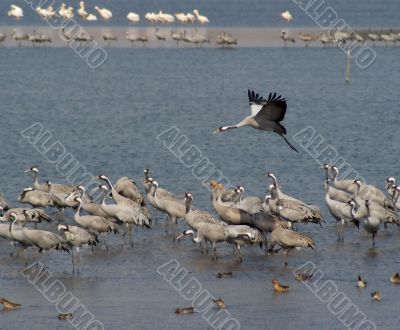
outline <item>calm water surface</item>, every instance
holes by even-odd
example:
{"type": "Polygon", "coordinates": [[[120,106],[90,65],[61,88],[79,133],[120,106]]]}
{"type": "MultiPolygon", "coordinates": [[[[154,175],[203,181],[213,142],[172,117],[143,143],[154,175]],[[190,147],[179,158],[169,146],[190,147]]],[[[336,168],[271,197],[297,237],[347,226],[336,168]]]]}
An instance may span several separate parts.
{"type": "MultiPolygon", "coordinates": [[[[32,165],[39,165],[41,180],[63,181],[54,164],[50,164],[20,135],[20,131],[38,121],[53,134],[54,142],[59,141],[93,174],[105,173],[113,180],[125,175],[141,182],[143,169],[150,166],[161,185],[180,194],[186,191],[193,191],[195,207],[211,210],[209,193],[184,165],[157,140],[158,133],[176,125],[201,152],[234,183],[244,185],[248,194],[263,196],[269,183],[263,176],[267,170],[275,171],[286,192],[322,207],[327,222],[323,229],[315,225],[299,226],[299,230],[314,236],[319,251],[295,251],[288,259],[289,267],[285,269],[283,256],[266,256],[256,247],[244,248],[245,263],[236,265],[229,245],[219,247],[220,259],[215,264],[187,239],[174,246],[170,238],[164,238],[162,226],[165,216],[154,211],[155,223],[152,230],[137,229],[134,235],[134,248],[120,248],[118,237],[111,237],[111,251],[83,251],[81,277],[72,276],[70,256],[56,252],[48,253],[41,259],[55,276],[110,329],[158,329],[206,329],[211,327],[198,315],[174,315],[174,308],[191,305],[155,272],[160,265],[174,258],[190,271],[212,295],[223,297],[231,314],[241,323],[243,329],[341,329],[345,328],[307,288],[293,279],[291,270],[308,260],[312,261],[381,329],[395,329],[399,324],[398,301],[400,287],[390,286],[389,275],[400,270],[398,254],[400,231],[392,226],[379,232],[376,249],[370,249],[370,239],[362,229],[347,228],[344,244],[337,244],[334,223],[324,205],[322,181],[323,174],[315,160],[304,149],[298,154],[291,151],[279,137],[245,128],[222,135],[212,135],[216,127],[237,122],[248,112],[246,89],[251,87],[261,92],[276,91],[288,98],[288,110],[285,122],[290,137],[310,125],[371,183],[381,187],[387,175],[399,176],[398,134],[399,120],[398,93],[400,89],[398,59],[399,53],[397,48],[378,49],[377,60],[372,67],[361,71],[353,64],[350,85],[344,83],[345,55],[338,49],[240,49],[228,51],[216,49],[109,49],[109,60],[100,69],[92,70],[69,49],[1,49],[0,58],[2,71],[0,92],[2,127],[0,134],[2,153],[0,160],[0,189],[10,201],[15,201],[19,192],[32,182],[22,171],[32,165]],[[270,283],[274,277],[291,286],[290,294],[274,295],[270,283]],[[366,277],[369,287],[361,292],[355,286],[358,273],[366,277]],[[372,303],[369,293],[377,289],[381,290],[383,298],[380,303],[372,303]],[[218,280],[214,275],[220,271],[234,271],[232,279],[218,280]]],[[[56,308],[44,299],[19,273],[24,260],[10,258],[8,242],[0,241],[0,294],[24,305],[20,311],[0,312],[0,329],[71,329],[70,323],[58,321],[56,308]]]]}

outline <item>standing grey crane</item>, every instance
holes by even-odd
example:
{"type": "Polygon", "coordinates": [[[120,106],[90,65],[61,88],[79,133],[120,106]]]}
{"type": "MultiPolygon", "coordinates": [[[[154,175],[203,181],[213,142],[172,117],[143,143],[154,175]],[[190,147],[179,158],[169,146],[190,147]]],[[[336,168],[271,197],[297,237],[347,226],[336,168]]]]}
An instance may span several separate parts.
{"type": "Polygon", "coordinates": [[[215,218],[209,213],[205,211],[199,210],[192,210],[191,207],[193,199],[193,194],[189,192],[185,192],[185,219],[190,228],[197,230],[199,224],[204,223],[222,224],[223,223],[219,220],[215,218]]]}
{"type": "Polygon", "coordinates": [[[27,266],[28,262],[27,249],[28,247],[32,247],[35,245],[24,235],[23,230],[24,229],[22,226],[15,224],[18,220],[18,216],[15,212],[11,212],[10,215],[10,221],[11,221],[10,225],[8,225],[9,234],[11,239],[15,242],[19,244],[19,246],[23,248],[24,254],[25,266],[27,266]]]}
{"type": "MultiPolygon", "coordinates": [[[[67,198],[69,199],[72,198],[79,197],[82,199],[81,208],[90,214],[93,215],[102,217],[107,218],[109,217],[107,213],[106,213],[101,209],[101,205],[94,202],[88,202],[83,198],[85,191],[85,187],[81,185],[78,185],[77,188],[78,196],[76,196],[76,192],[71,193],[67,198]]],[[[103,190],[106,195],[108,190],[106,185],[101,185],[96,189],[100,189],[103,190]]]]}
{"type": "MultiPolygon", "coordinates": [[[[133,247],[132,234],[132,225],[134,224],[137,226],[151,228],[151,219],[147,215],[143,213],[141,208],[135,207],[131,205],[123,204],[106,204],[105,201],[107,194],[104,194],[102,199],[101,208],[108,216],[113,218],[117,221],[121,222],[125,224],[129,232],[129,238],[131,247],[133,247]]],[[[122,241],[123,239],[123,245],[125,241],[126,231],[122,232],[121,230],[122,241]]],[[[114,192],[113,195],[117,196],[118,193],[114,192]]],[[[103,188],[103,184],[101,187],[103,188]]],[[[130,202],[134,203],[133,201],[130,202]]]]}
{"type": "Polygon", "coordinates": [[[224,126],[219,128],[216,132],[224,132],[231,129],[239,128],[245,126],[249,126],[261,130],[270,131],[280,135],[290,147],[292,149],[298,153],[297,149],[285,138],[286,131],[285,127],[280,122],[284,119],[287,106],[286,100],[279,95],[270,93],[268,99],[265,99],[261,96],[253,91],[248,90],[248,96],[251,109],[251,115],[245,117],[242,121],[235,125],[231,126],[224,126]]]}
{"type": "Polygon", "coordinates": [[[304,42],[305,48],[308,48],[309,44],[316,39],[315,37],[308,33],[304,33],[300,32],[299,35],[299,39],[304,42]]]}
{"type": "Polygon", "coordinates": [[[316,251],[315,243],[312,238],[303,234],[298,233],[291,230],[281,228],[277,228],[272,232],[270,241],[269,252],[274,252],[275,245],[280,245],[280,249],[277,250],[284,249],[286,256],[291,249],[307,248],[309,247],[316,251]]]}
{"type": "MultiPolygon", "coordinates": [[[[352,195],[347,192],[343,190],[338,189],[332,186],[329,186],[329,198],[339,202],[346,203],[350,200],[352,199],[352,195]]],[[[329,171],[330,167],[328,164],[324,164],[322,167],[325,171],[325,184],[327,181],[328,186],[330,182],[329,177],[329,171]]]]}
{"type": "MultiPolygon", "coordinates": [[[[359,179],[353,181],[356,187],[354,194],[357,198],[370,201],[380,205],[381,207],[392,210],[396,210],[392,199],[389,197],[379,189],[371,185],[363,184],[359,179]]],[[[358,202],[356,198],[357,204],[358,202]]]]}
{"type": "Polygon", "coordinates": [[[0,43],[5,41],[6,38],[6,34],[2,33],[0,33],[0,43]]]}
{"type": "Polygon", "coordinates": [[[177,46],[178,48],[179,46],[179,42],[182,41],[182,37],[181,33],[177,32],[174,32],[173,30],[169,31],[171,32],[171,37],[175,42],[176,40],[177,46]]]}
{"type": "Polygon", "coordinates": [[[166,39],[166,38],[165,34],[161,32],[159,27],[157,26],[155,31],[155,35],[157,39],[157,40],[161,41],[165,41],[166,39]]]}
{"type": "Polygon", "coordinates": [[[223,203],[221,199],[222,190],[216,188],[212,190],[212,204],[215,210],[220,216],[222,220],[231,225],[247,225],[251,223],[252,219],[252,215],[246,211],[233,207],[229,206],[229,204],[223,203]]]}
{"type": "Polygon", "coordinates": [[[287,47],[287,42],[289,41],[293,43],[295,43],[295,40],[293,36],[292,38],[286,30],[282,30],[281,33],[281,39],[283,40],[284,46],[285,47],[287,47]]]}
{"type": "Polygon", "coordinates": [[[380,219],[376,217],[371,214],[370,205],[370,203],[367,199],[365,202],[365,206],[367,210],[367,219],[364,223],[364,228],[366,232],[372,234],[372,242],[373,248],[375,245],[375,238],[379,230],[380,224],[380,219]]]}
{"type": "MultiPolygon", "coordinates": [[[[48,193],[50,194],[52,202],[52,206],[58,209],[57,214],[57,218],[59,222],[62,221],[64,214],[64,209],[69,207],[72,208],[76,208],[78,205],[74,198],[69,195],[74,194],[74,191],[70,194],[64,192],[60,192],[60,190],[56,189],[53,188],[53,184],[49,181],[47,181],[48,189],[48,193]]],[[[75,197],[77,197],[76,193],[75,192],[75,197]]]]}
{"type": "MultiPolygon", "coordinates": [[[[33,185],[32,185],[35,190],[39,190],[45,192],[49,192],[49,188],[50,188],[47,182],[45,183],[40,184],[38,181],[38,176],[39,170],[37,166],[34,166],[30,168],[24,171],[24,172],[29,173],[29,172],[33,173],[34,180],[33,185]]],[[[74,189],[74,187],[68,185],[56,183],[52,183],[51,186],[53,193],[61,193],[70,194],[74,189]]]]}
{"type": "MultiPolygon", "coordinates": [[[[112,221],[108,218],[100,217],[101,216],[87,215],[81,216],[80,213],[82,203],[82,199],[79,197],[74,198],[78,203],[78,207],[74,215],[74,219],[79,225],[85,229],[102,234],[113,232],[114,234],[118,233],[117,225],[112,221]]],[[[108,245],[104,237],[103,240],[108,251],[108,245]]]]}
{"type": "Polygon", "coordinates": [[[7,211],[1,218],[0,216],[0,221],[11,221],[11,213],[13,212],[17,216],[17,220],[20,222],[33,222],[36,228],[36,224],[41,222],[43,220],[51,224],[52,220],[47,213],[45,213],[42,209],[36,208],[31,209],[19,208],[12,208],[7,211]]]}
{"type": "Polygon", "coordinates": [[[370,187],[377,189],[377,188],[367,185],[361,185],[361,180],[354,180],[354,185],[356,185],[356,191],[354,195],[354,199],[360,207],[360,209],[365,209],[365,201],[368,200],[369,202],[370,209],[374,215],[378,217],[385,225],[386,228],[386,223],[394,223],[399,224],[399,218],[392,200],[391,200],[385,196],[385,200],[383,201],[379,198],[379,194],[378,194],[372,189],[370,187]],[[386,201],[390,201],[390,207],[384,202],[386,201]],[[373,200],[367,199],[371,197],[373,198],[373,200]]]}
{"type": "Polygon", "coordinates": [[[342,190],[353,195],[354,194],[356,190],[356,186],[354,184],[354,179],[338,180],[337,178],[339,175],[339,169],[334,165],[330,168],[333,173],[333,177],[332,186],[340,190],[342,190]]]}
{"type": "Polygon", "coordinates": [[[235,207],[243,210],[251,214],[254,214],[261,211],[263,208],[263,204],[264,202],[262,198],[256,197],[255,196],[243,198],[242,197],[245,190],[243,186],[238,186],[236,189],[237,193],[239,196],[239,200],[236,204],[235,207]]]}
{"type": "Polygon", "coordinates": [[[142,206],[137,202],[120,194],[114,187],[111,183],[109,179],[109,178],[104,175],[100,175],[97,177],[101,180],[105,181],[108,187],[111,191],[111,194],[115,202],[120,205],[124,205],[129,207],[133,209],[134,211],[139,212],[143,214],[147,217],[150,222],[151,218],[151,214],[149,210],[146,207],[142,206]]]}
{"type": "Polygon", "coordinates": [[[73,275],[75,272],[75,263],[74,248],[76,249],[76,253],[77,273],[79,276],[80,256],[79,252],[81,246],[87,245],[92,246],[96,246],[99,241],[97,236],[94,232],[90,232],[82,228],[77,226],[65,225],[58,225],[58,231],[63,235],[65,240],[71,249],[71,253],[73,270],[73,275]]]}
{"type": "Polygon", "coordinates": [[[50,194],[47,193],[39,190],[35,190],[35,189],[31,187],[26,187],[23,191],[18,198],[19,203],[27,203],[33,206],[34,207],[43,207],[52,206],[52,200],[50,194]]]}
{"type": "Polygon", "coordinates": [[[269,201],[270,209],[278,215],[282,220],[286,220],[290,223],[308,223],[306,222],[318,223],[322,227],[321,223],[322,219],[321,213],[301,202],[294,200],[281,198],[278,191],[276,186],[273,184],[269,186],[271,196],[271,200],[269,201]]]}
{"type": "Polygon", "coordinates": [[[110,46],[112,41],[117,41],[117,37],[111,33],[110,32],[106,32],[108,33],[103,34],[102,39],[103,37],[103,40],[107,42],[107,46],[110,46]]]}
{"type": "Polygon", "coordinates": [[[144,198],[143,197],[138,187],[135,182],[131,180],[127,177],[122,177],[118,179],[114,185],[115,190],[121,195],[132,200],[133,201],[140,204],[141,206],[145,206],[144,198]]]}
{"type": "MultiPolygon", "coordinates": [[[[196,232],[197,236],[195,237],[192,229],[185,230],[182,234],[177,237],[178,240],[185,235],[192,236],[193,241],[196,243],[200,243],[204,241],[207,241],[211,243],[213,250],[213,254],[212,261],[219,259],[216,252],[216,244],[222,242],[227,242],[231,241],[235,239],[245,239],[249,241],[249,242],[257,240],[253,233],[254,229],[247,226],[239,226],[242,227],[246,227],[247,231],[245,230],[239,230],[241,231],[230,229],[232,230],[226,229],[229,227],[237,227],[235,226],[226,226],[210,223],[203,223],[198,225],[196,232]]],[[[242,259],[240,253],[240,247],[239,250],[239,263],[242,259]]]]}
{"type": "Polygon", "coordinates": [[[11,36],[14,40],[18,41],[17,42],[18,47],[21,47],[22,43],[22,41],[27,40],[28,40],[28,34],[26,33],[20,32],[13,29],[11,33],[11,36]]]}
{"type": "Polygon", "coordinates": [[[173,239],[175,242],[177,231],[177,220],[181,218],[181,219],[185,218],[186,211],[186,207],[184,202],[176,199],[170,198],[165,195],[163,196],[158,194],[158,187],[159,185],[157,181],[153,180],[152,184],[154,188],[153,189],[153,197],[156,204],[161,210],[167,214],[173,227],[173,239]]]}
{"type": "Polygon", "coordinates": [[[338,240],[343,242],[344,238],[344,226],[346,222],[354,222],[359,229],[359,220],[351,213],[352,205],[348,203],[351,201],[350,199],[345,203],[335,200],[330,197],[330,190],[331,188],[329,184],[329,180],[325,180],[325,201],[331,214],[336,221],[337,225],[337,232],[338,240]]]}
{"type": "MultiPolygon", "coordinates": [[[[31,229],[24,227],[22,229],[23,236],[34,246],[38,248],[40,254],[43,250],[46,251],[51,249],[55,249],[60,251],[64,251],[69,253],[69,247],[61,237],[51,232],[43,230],[31,229]]],[[[38,255],[37,253],[36,258],[38,264],[38,255]]]]}
{"type": "Polygon", "coordinates": [[[133,43],[137,41],[138,41],[138,36],[135,34],[131,32],[127,31],[125,35],[125,39],[126,39],[131,42],[132,47],[133,45],[133,43]]]}

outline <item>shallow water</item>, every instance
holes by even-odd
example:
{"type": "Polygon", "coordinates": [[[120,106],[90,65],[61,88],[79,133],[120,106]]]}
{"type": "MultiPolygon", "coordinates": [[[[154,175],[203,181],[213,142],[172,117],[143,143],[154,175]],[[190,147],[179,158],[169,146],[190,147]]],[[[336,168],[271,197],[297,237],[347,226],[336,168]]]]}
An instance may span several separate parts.
{"type": "MultiPolygon", "coordinates": [[[[188,168],[158,141],[157,135],[175,125],[232,183],[245,185],[247,195],[263,196],[269,183],[264,176],[266,171],[274,171],[287,193],[321,206],[327,223],[322,229],[315,225],[299,226],[298,230],[311,234],[315,240],[319,251],[294,251],[288,258],[289,267],[285,268],[283,256],[265,256],[258,247],[243,248],[244,262],[237,266],[229,246],[219,246],[219,262],[213,262],[187,239],[174,246],[171,239],[163,236],[164,215],[154,212],[155,223],[152,230],[136,229],[134,236],[134,248],[120,248],[118,237],[110,237],[111,251],[83,251],[81,276],[71,276],[70,257],[65,253],[49,252],[40,261],[109,329],[141,328],[192,329],[211,328],[199,313],[188,315],[174,315],[175,307],[191,306],[155,270],[170,259],[176,259],[214,296],[223,297],[232,316],[239,321],[243,329],[289,329],[293,328],[332,329],[345,328],[307,288],[294,280],[291,271],[307,260],[314,262],[379,328],[394,329],[398,323],[398,288],[389,283],[389,276],[398,270],[399,229],[392,227],[380,231],[375,250],[363,229],[347,228],[344,244],[337,244],[334,223],[324,205],[322,182],[323,174],[317,162],[297,143],[300,153],[292,152],[278,136],[245,128],[219,135],[211,134],[216,127],[238,121],[248,112],[246,89],[251,87],[261,92],[276,91],[288,99],[288,109],[285,123],[289,138],[310,125],[325,139],[324,145],[331,145],[370,183],[381,187],[387,175],[398,176],[398,137],[396,133],[399,123],[397,100],[399,87],[396,48],[378,48],[376,62],[369,69],[359,70],[353,62],[350,85],[344,83],[345,55],[339,49],[239,49],[235,50],[199,49],[108,49],[109,60],[97,70],[92,70],[69,49],[2,49],[0,56],[2,67],[0,98],[3,125],[0,134],[3,155],[0,159],[1,190],[10,201],[15,201],[19,192],[31,183],[31,178],[22,172],[26,167],[39,165],[41,181],[63,182],[64,178],[20,134],[21,130],[39,121],[52,135],[51,141],[60,141],[75,158],[93,174],[106,173],[113,181],[124,174],[141,182],[143,168],[150,167],[161,185],[179,194],[188,191],[193,192],[195,206],[210,210],[209,193],[192,174],[192,168],[188,168]],[[274,277],[291,286],[289,294],[274,295],[270,282],[274,277]],[[361,291],[355,287],[357,274],[362,274],[368,282],[368,288],[361,291]],[[369,293],[377,289],[381,291],[383,299],[380,303],[372,302],[369,293]],[[233,271],[233,278],[220,280],[214,276],[219,271],[233,271]]],[[[24,260],[9,258],[9,243],[0,240],[1,295],[23,304],[21,311],[1,312],[1,329],[72,329],[68,322],[58,321],[55,306],[46,300],[19,274],[24,260]]]]}
{"type": "MultiPolygon", "coordinates": [[[[149,25],[144,19],[145,13],[162,11],[166,13],[190,12],[197,7],[201,13],[209,18],[211,26],[288,26],[278,15],[282,12],[288,10],[292,13],[294,19],[290,25],[299,26],[315,26],[314,22],[302,11],[296,3],[312,3],[308,1],[286,1],[264,0],[248,0],[244,1],[234,0],[199,0],[194,2],[188,1],[172,0],[167,2],[160,0],[150,0],[138,2],[123,0],[112,0],[114,1],[91,2],[86,0],[86,8],[88,12],[95,13],[94,6],[105,7],[113,11],[113,17],[108,23],[101,22],[100,17],[98,22],[88,22],[87,25],[93,26],[100,25],[127,25],[126,14],[131,11],[138,13],[141,17],[140,25],[149,25]]],[[[318,12],[331,6],[340,18],[353,27],[391,27],[399,25],[397,14],[400,8],[398,0],[383,0],[379,1],[371,0],[327,0],[315,2],[315,4],[324,3],[318,12]]],[[[41,18],[29,7],[24,0],[5,0],[0,3],[0,25],[14,24],[19,25],[30,25],[45,24],[41,18]],[[21,6],[24,11],[24,18],[18,23],[6,15],[12,3],[21,6]]],[[[40,2],[44,8],[54,2],[54,9],[64,1],[58,0],[54,1],[32,0],[33,8],[37,7],[40,2]]],[[[78,8],[78,2],[65,2],[68,6],[73,5],[76,13],[78,8]]],[[[78,22],[85,24],[76,14],[78,22]]]]}

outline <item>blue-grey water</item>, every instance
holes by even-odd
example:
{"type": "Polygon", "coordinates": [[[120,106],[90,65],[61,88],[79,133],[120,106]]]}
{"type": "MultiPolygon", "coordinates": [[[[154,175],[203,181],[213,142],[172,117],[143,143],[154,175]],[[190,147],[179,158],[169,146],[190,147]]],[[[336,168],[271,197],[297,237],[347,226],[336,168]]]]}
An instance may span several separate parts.
{"type": "MultiPolygon", "coordinates": [[[[400,244],[398,227],[379,231],[376,249],[371,249],[371,241],[362,228],[347,227],[344,244],[337,243],[334,222],[324,205],[323,174],[316,160],[296,143],[293,136],[310,125],[324,140],[314,153],[330,145],[370,183],[382,188],[387,175],[399,176],[398,129],[400,123],[398,100],[399,83],[398,48],[377,48],[377,61],[367,69],[361,70],[352,62],[351,83],[346,85],[344,79],[346,57],[340,49],[284,49],[276,48],[224,50],[218,49],[108,49],[108,61],[95,71],[69,49],[1,49],[1,128],[0,189],[13,206],[22,188],[31,184],[33,179],[22,170],[33,165],[40,166],[40,181],[65,182],[63,176],[19,133],[37,121],[51,133],[53,143],[58,141],[92,174],[106,173],[113,181],[124,175],[141,182],[145,167],[151,168],[161,185],[181,195],[186,191],[193,192],[195,206],[212,212],[209,193],[193,175],[191,167],[187,167],[159,142],[157,134],[174,126],[202,151],[204,156],[235,184],[243,184],[248,195],[264,196],[269,182],[263,175],[268,171],[274,171],[287,193],[322,207],[326,223],[322,229],[315,225],[298,226],[298,230],[311,234],[319,251],[292,251],[285,269],[283,256],[267,256],[257,247],[243,248],[244,262],[237,266],[230,247],[222,244],[218,248],[220,259],[214,263],[187,239],[174,246],[170,238],[164,238],[162,225],[166,216],[154,211],[154,225],[152,230],[136,229],[134,235],[134,247],[121,249],[118,236],[110,237],[111,247],[109,253],[103,249],[83,250],[81,276],[73,276],[69,254],[53,251],[41,256],[41,262],[109,329],[212,329],[199,313],[176,316],[173,309],[191,305],[155,271],[159,266],[174,258],[214,296],[223,298],[231,315],[240,322],[242,329],[342,329],[346,328],[306,286],[294,280],[291,270],[308,260],[315,263],[380,330],[398,328],[399,287],[390,284],[389,276],[400,270],[398,254],[400,244]],[[212,134],[214,128],[239,121],[248,112],[247,87],[261,92],[276,91],[288,99],[288,108],[285,120],[289,138],[301,153],[292,152],[279,136],[246,128],[217,135],[212,134]],[[291,286],[289,293],[278,295],[273,292],[270,282],[274,277],[291,286]],[[355,288],[358,273],[366,278],[369,287],[363,291],[355,288]],[[218,280],[214,275],[221,271],[234,271],[231,279],[218,280]],[[380,289],[383,299],[378,303],[371,301],[370,292],[380,289]]],[[[0,295],[22,304],[20,311],[0,311],[0,329],[73,329],[68,322],[58,321],[55,305],[48,301],[19,273],[24,265],[22,258],[11,258],[9,242],[0,241],[0,295]]],[[[70,222],[72,214],[69,210],[66,215],[70,222]]],[[[186,227],[180,222],[180,231],[186,227]]]]}
{"type": "MultiPolygon", "coordinates": [[[[144,18],[145,13],[162,11],[167,13],[190,12],[196,8],[210,19],[210,26],[289,26],[278,16],[281,12],[289,10],[294,18],[290,25],[299,26],[315,26],[314,22],[300,9],[298,3],[309,3],[313,1],[282,0],[278,1],[274,0],[203,0],[193,1],[173,0],[169,1],[155,0],[138,1],[116,0],[99,2],[85,1],[88,12],[94,12],[94,6],[105,7],[113,11],[113,18],[106,25],[127,25],[126,14],[131,11],[141,14],[141,25],[146,25],[144,18]]],[[[356,27],[395,27],[399,26],[398,13],[400,9],[400,3],[396,0],[351,0],[323,0],[314,2],[314,8],[318,7],[317,4],[322,4],[317,11],[321,13],[326,8],[331,7],[341,19],[351,26],[356,27]]],[[[0,3],[0,25],[19,24],[28,25],[46,24],[26,3],[31,3],[34,9],[40,4],[45,7],[52,3],[54,8],[61,6],[62,0],[5,0],[0,3]],[[18,5],[24,9],[24,18],[18,22],[6,16],[11,3],[18,5]]],[[[66,1],[67,6],[71,5],[77,10],[79,1],[66,1]]],[[[105,22],[88,23],[95,26],[105,22]]],[[[84,23],[77,16],[77,21],[84,23]]]]}

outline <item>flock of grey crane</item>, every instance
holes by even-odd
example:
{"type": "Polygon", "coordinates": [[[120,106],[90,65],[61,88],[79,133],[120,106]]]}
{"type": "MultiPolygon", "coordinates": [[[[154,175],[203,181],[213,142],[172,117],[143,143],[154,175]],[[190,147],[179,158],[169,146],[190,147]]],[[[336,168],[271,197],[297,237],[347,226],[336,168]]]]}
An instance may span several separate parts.
{"type": "MultiPolygon", "coordinates": [[[[244,197],[244,188],[240,186],[227,188],[215,181],[210,180],[211,203],[217,215],[194,208],[192,204],[195,198],[192,192],[186,192],[182,198],[159,186],[158,182],[152,177],[149,169],[144,170],[143,193],[138,185],[128,177],[122,177],[112,184],[109,178],[104,175],[98,175],[99,184],[88,192],[83,185],[74,186],[47,181],[42,183],[38,179],[39,167],[32,167],[25,171],[33,174],[33,185],[22,190],[17,202],[28,206],[13,208],[1,197],[0,237],[10,241],[17,257],[22,250],[26,265],[28,261],[28,249],[34,249],[37,263],[40,252],[51,250],[67,251],[72,257],[73,273],[79,273],[80,259],[80,247],[87,246],[109,249],[107,235],[121,234],[121,245],[133,246],[132,233],[134,226],[142,228],[152,228],[152,215],[148,207],[150,205],[156,210],[166,214],[165,235],[168,234],[169,225],[173,227],[172,234],[174,243],[189,235],[208,255],[209,244],[212,249],[212,260],[218,260],[216,248],[218,243],[232,244],[238,263],[242,263],[241,247],[245,245],[255,245],[265,249],[265,253],[277,253],[282,250],[285,256],[293,249],[310,248],[315,250],[316,246],[312,237],[296,231],[295,225],[312,223],[322,225],[323,218],[319,207],[300,200],[282,192],[276,176],[270,172],[266,176],[271,180],[266,197],[244,197]],[[44,229],[37,229],[38,223],[52,223],[51,214],[45,213],[45,208],[53,208],[58,221],[57,233],[44,229]],[[74,210],[73,219],[68,219],[63,213],[68,207],[74,210]],[[186,229],[178,234],[177,219],[183,220],[186,229]],[[91,196],[96,196],[97,203],[91,196]]],[[[362,220],[365,231],[372,236],[373,247],[381,224],[399,224],[398,212],[400,208],[400,186],[396,185],[393,176],[386,179],[386,192],[358,180],[338,180],[338,167],[325,164],[323,168],[325,172],[325,200],[331,214],[337,223],[338,240],[343,241],[345,224],[351,223],[358,226],[362,220]]]]}
{"type": "MultiPolygon", "coordinates": [[[[161,45],[168,40],[176,42],[177,48],[181,45],[188,47],[192,46],[196,48],[212,44],[210,38],[203,34],[196,28],[192,32],[185,29],[181,31],[176,30],[172,30],[167,34],[156,27],[154,31],[154,36],[151,36],[147,33],[140,33],[134,30],[128,30],[125,34],[125,38],[132,46],[136,43],[141,43],[143,47],[150,41],[154,40],[161,45]]],[[[35,30],[31,32],[24,32],[19,30],[13,29],[9,36],[16,41],[18,47],[21,47],[23,44],[30,43],[33,47],[41,45],[45,46],[53,42],[51,36],[35,30]]],[[[60,39],[66,42],[77,42],[83,46],[88,45],[96,39],[85,30],[73,31],[69,31],[62,28],[60,31],[60,39]]],[[[222,47],[231,47],[237,45],[237,39],[228,33],[224,32],[216,36],[215,45],[222,47]]],[[[103,41],[109,46],[118,40],[117,36],[111,32],[104,32],[101,37],[103,41]]],[[[0,43],[4,42],[8,36],[4,33],[0,33],[0,43]]]]}
{"type": "MultiPolygon", "coordinates": [[[[398,43],[400,43],[400,32],[395,32],[391,29],[385,32],[371,31],[370,30],[361,32],[353,31],[347,31],[337,30],[325,33],[321,32],[319,34],[311,33],[299,32],[297,36],[299,40],[303,42],[305,47],[309,47],[310,44],[319,42],[323,47],[333,46],[334,47],[342,46],[349,43],[362,45],[370,42],[371,46],[383,45],[387,46],[392,45],[394,46],[398,43]]],[[[287,47],[287,43],[295,43],[296,39],[290,32],[289,30],[281,30],[281,37],[284,47],[287,47]]]]}

